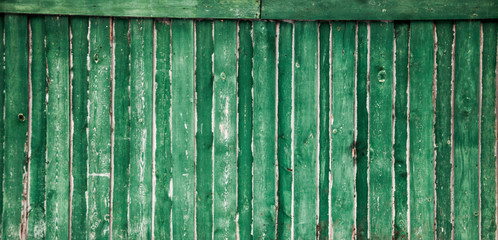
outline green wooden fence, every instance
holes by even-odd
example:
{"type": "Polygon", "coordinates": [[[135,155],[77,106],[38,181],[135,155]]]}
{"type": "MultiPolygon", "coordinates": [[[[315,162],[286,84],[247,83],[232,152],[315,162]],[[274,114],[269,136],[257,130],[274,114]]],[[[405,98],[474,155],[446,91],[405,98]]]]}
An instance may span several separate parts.
{"type": "Polygon", "coordinates": [[[16,15],[5,14],[0,20],[3,39],[1,43],[0,103],[4,117],[0,119],[2,184],[1,239],[252,239],[409,239],[496,239],[496,147],[497,21],[307,21],[187,20],[16,15]]]}

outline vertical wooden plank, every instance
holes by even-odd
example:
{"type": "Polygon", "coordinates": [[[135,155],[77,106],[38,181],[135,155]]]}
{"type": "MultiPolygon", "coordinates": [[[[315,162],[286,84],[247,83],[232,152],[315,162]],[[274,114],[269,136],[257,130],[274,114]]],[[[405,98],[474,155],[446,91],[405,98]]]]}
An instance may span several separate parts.
{"type": "Polygon", "coordinates": [[[370,232],[369,234],[371,239],[386,239],[391,238],[392,230],[392,171],[392,121],[393,65],[393,22],[371,22],[370,75],[369,116],[369,202],[370,232]]]}
{"type": "Polygon", "coordinates": [[[497,34],[497,22],[482,22],[483,34],[482,73],[482,98],[481,121],[481,239],[495,239],[496,225],[496,171],[496,153],[495,151],[496,145],[495,141],[496,137],[496,113],[495,109],[496,97],[496,80],[497,34]]]}
{"type": "Polygon", "coordinates": [[[3,236],[3,184],[4,178],[3,180],[4,166],[4,156],[5,152],[4,150],[5,144],[4,146],[5,141],[4,136],[5,132],[5,123],[4,119],[5,101],[5,57],[4,52],[5,54],[5,30],[4,23],[5,19],[3,14],[0,14],[0,32],[1,36],[0,47],[0,103],[0,109],[1,109],[0,113],[2,117],[0,117],[0,160],[1,158],[0,165],[0,190],[2,190],[0,193],[0,217],[0,232],[0,236],[3,236]]]}
{"type": "Polygon", "coordinates": [[[194,33],[192,20],[172,20],[172,98],[172,128],[173,178],[173,238],[194,239],[194,210],[195,198],[194,179],[195,167],[194,156],[195,150],[194,142],[195,138],[194,131],[195,124],[194,119],[194,33]]]}
{"type": "Polygon", "coordinates": [[[369,23],[365,22],[358,22],[357,39],[358,37],[357,50],[357,97],[357,105],[356,109],[357,113],[356,159],[357,170],[356,175],[356,193],[357,197],[356,210],[356,234],[357,239],[367,239],[368,235],[368,220],[367,216],[368,212],[368,145],[368,108],[367,104],[368,80],[368,74],[369,32],[369,23]]]}
{"type": "Polygon", "coordinates": [[[451,173],[452,169],[451,156],[451,124],[452,113],[451,109],[452,93],[452,48],[454,36],[453,27],[453,22],[449,21],[436,21],[437,43],[437,47],[436,62],[437,66],[436,75],[436,107],[434,128],[436,151],[436,219],[437,229],[436,234],[437,239],[450,239],[452,235],[451,204],[452,202],[451,195],[451,173]]]}
{"type": "Polygon", "coordinates": [[[152,19],[131,19],[131,69],[130,73],[131,79],[131,111],[130,116],[131,120],[130,133],[130,186],[129,209],[129,229],[128,233],[130,238],[150,239],[152,236],[151,230],[152,216],[152,160],[152,126],[153,74],[152,58],[153,44],[153,23],[152,19]]]}
{"type": "MultiPolygon", "coordinates": [[[[319,29],[319,45],[320,82],[319,98],[320,110],[319,123],[320,129],[319,150],[319,164],[320,168],[319,175],[319,213],[318,238],[324,240],[330,237],[329,229],[330,227],[329,215],[330,179],[331,175],[330,168],[330,118],[330,101],[331,97],[330,93],[331,55],[330,57],[331,45],[331,41],[330,37],[331,31],[331,22],[320,22],[319,29]]],[[[351,212],[351,218],[355,218],[351,212]]],[[[354,180],[350,183],[354,184],[354,180]]]]}
{"type": "Polygon", "coordinates": [[[479,87],[480,23],[476,21],[456,21],[455,48],[455,74],[454,133],[455,144],[454,148],[455,180],[454,186],[455,196],[455,239],[475,239],[479,237],[479,174],[478,170],[479,150],[479,87]]]}
{"type": "Polygon", "coordinates": [[[86,219],[87,205],[87,180],[88,138],[87,134],[88,122],[88,106],[89,74],[88,70],[89,42],[88,37],[89,25],[89,21],[88,17],[72,17],[70,21],[71,27],[71,41],[72,69],[71,67],[72,78],[71,82],[72,88],[71,104],[72,108],[71,116],[73,125],[72,136],[72,187],[71,218],[71,238],[76,239],[80,236],[86,235],[87,231],[87,223],[86,219]]]}
{"type": "Polygon", "coordinates": [[[45,228],[46,224],[45,219],[45,203],[46,199],[45,190],[45,179],[46,171],[45,167],[46,157],[46,95],[47,88],[46,73],[45,42],[44,44],[45,35],[44,18],[41,16],[30,16],[31,32],[31,81],[32,95],[31,126],[31,137],[30,144],[31,150],[29,172],[30,185],[29,189],[29,208],[30,208],[28,221],[28,238],[45,239],[45,228]]]}
{"type": "Polygon", "coordinates": [[[292,66],[293,62],[293,24],[288,22],[280,22],[279,30],[278,43],[279,58],[278,59],[278,150],[277,154],[278,158],[278,231],[277,235],[279,239],[291,239],[292,217],[292,174],[293,176],[292,153],[292,92],[293,70],[292,66]]]}
{"type": "Polygon", "coordinates": [[[228,20],[223,21],[217,20],[214,23],[214,81],[213,85],[214,91],[214,139],[214,200],[214,239],[235,239],[236,187],[236,159],[237,105],[237,84],[236,80],[237,74],[237,22],[228,20]]]}
{"type": "Polygon", "coordinates": [[[331,124],[332,157],[331,166],[332,171],[331,210],[333,234],[333,239],[347,239],[352,238],[354,221],[354,148],[353,138],[354,124],[354,114],[355,50],[356,44],[355,39],[356,23],[349,21],[347,22],[334,22],[332,26],[332,42],[333,50],[332,82],[333,86],[332,115],[333,120],[331,124]]]}
{"type": "Polygon", "coordinates": [[[317,166],[317,112],[318,108],[317,95],[318,81],[317,76],[318,66],[317,45],[318,41],[317,36],[318,31],[316,22],[295,22],[295,29],[295,116],[294,147],[295,151],[294,160],[294,182],[295,194],[294,192],[295,210],[294,230],[296,239],[306,239],[316,235],[316,216],[317,166]]]}
{"type": "Polygon", "coordinates": [[[395,22],[395,41],[396,46],[395,59],[395,131],[394,153],[395,167],[395,193],[394,197],[395,204],[394,235],[395,239],[408,239],[408,218],[407,214],[408,204],[407,173],[407,127],[408,123],[407,118],[407,103],[408,71],[408,54],[409,32],[409,22],[395,22]]]}
{"type": "Polygon", "coordinates": [[[170,183],[172,179],[171,130],[170,120],[171,116],[170,112],[171,106],[171,81],[169,72],[171,68],[170,57],[171,50],[170,39],[170,23],[162,20],[155,20],[156,42],[156,56],[155,95],[155,100],[156,138],[155,163],[155,175],[156,179],[155,200],[154,238],[161,239],[171,239],[170,223],[172,206],[172,200],[169,194],[171,190],[170,183]]]}
{"type": "Polygon", "coordinates": [[[4,135],[5,153],[3,161],[3,194],[3,211],[2,215],[3,223],[3,239],[20,239],[23,207],[23,186],[25,179],[25,171],[28,160],[27,149],[25,145],[27,144],[28,118],[28,19],[26,15],[4,15],[5,37],[5,92],[4,135]]]}
{"type": "Polygon", "coordinates": [[[197,130],[196,137],[197,163],[196,167],[197,187],[197,197],[196,202],[197,216],[197,237],[204,239],[212,239],[213,235],[213,133],[212,125],[213,95],[213,55],[214,51],[213,26],[213,21],[197,21],[196,26],[196,88],[197,100],[196,104],[197,118],[197,130]]]}
{"type": "Polygon", "coordinates": [[[128,209],[130,178],[130,129],[130,84],[130,20],[123,18],[114,18],[114,60],[114,105],[114,145],[113,150],[114,154],[113,175],[113,182],[114,186],[113,190],[112,221],[112,236],[116,239],[128,239],[128,209]]]}
{"type": "Polygon", "coordinates": [[[433,166],[433,103],[432,94],[433,78],[434,56],[434,45],[433,22],[429,21],[412,21],[410,31],[410,78],[409,82],[410,86],[409,92],[410,104],[409,109],[410,149],[409,153],[410,165],[410,225],[411,237],[418,239],[427,239],[434,238],[434,211],[433,166]]]}
{"type": "Polygon", "coordinates": [[[256,193],[253,198],[253,226],[255,239],[262,239],[273,238],[275,235],[275,223],[276,219],[275,212],[275,123],[275,102],[276,98],[275,93],[275,74],[276,48],[275,39],[276,33],[275,28],[275,22],[257,21],[254,24],[254,66],[253,70],[254,82],[254,117],[253,121],[254,127],[254,166],[253,170],[254,182],[253,192],[256,193]]]}
{"type": "Polygon", "coordinates": [[[110,109],[111,83],[110,79],[111,73],[111,53],[110,42],[112,35],[110,28],[110,18],[91,17],[90,20],[90,56],[88,110],[88,182],[87,237],[94,239],[104,239],[109,237],[109,223],[110,183],[111,143],[111,124],[110,109]]]}
{"type": "Polygon", "coordinates": [[[237,176],[238,180],[238,231],[240,239],[250,239],[252,234],[251,223],[252,225],[252,182],[253,156],[252,147],[253,125],[253,110],[252,106],[253,102],[252,92],[253,88],[253,53],[252,30],[252,21],[239,21],[239,45],[238,78],[238,90],[239,104],[238,108],[239,118],[239,134],[238,143],[239,147],[237,176]]]}
{"type": "Polygon", "coordinates": [[[48,29],[46,37],[47,76],[48,88],[47,119],[47,174],[46,178],[47,186],[46,190],[47,198],[46,206],[47,218],[47,239],[67,239],[69,236],[69,203],[68,199],[69,195],[69,144],[70,122],[69,113],[70,109],[69,94],[69,29],[68,17],[47,16],[45,19],[45,27],[48,29]]]}

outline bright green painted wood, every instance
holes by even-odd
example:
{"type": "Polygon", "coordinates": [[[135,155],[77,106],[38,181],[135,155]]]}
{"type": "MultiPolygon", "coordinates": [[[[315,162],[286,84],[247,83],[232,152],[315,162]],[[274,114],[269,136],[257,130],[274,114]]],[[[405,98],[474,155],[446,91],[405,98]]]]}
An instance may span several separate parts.
{"type": "Polygon", "coordinates": [[[236,79],[237,75],[237,22],[232,20],[224,21],[214,20],[214,81],[213,85],[214,91],[214,99],[213,106],[215,110],[213,122],[214,128],[214,200],[214,223],[214,239],[235,239],[236,197],[236,160],[237,104],[237,83],[236,79]]]}
{"type": "Polygon", "coordinates": [[[410,149],[409,153],[410,165],[410,225],[411,237],[417,239],[429,239],[434,237],[434,219],[433,160],[434,156],[433,145],[433,100],[432,102],[433,71],[429,71],[434,67],[434,46],[433,23],[429,21],[425,21],[421,22],[413,21],[410,27],[410,78],[409,82],[410,86],[409,91],[410,104],[409,109],[410,149]]]}
{"type": "Polygon", "coordinates": [[[241,18],[250,19],[259,18],[260,12],[260,0],[192,0],[188,1],[178,0],[156,0],[148,1],[142,0],[129,2],[117,1],[107,1],[89,0],[77,2],[66,0],[48,0],[38,1],[16,0],[5,0],[0,3],[0,12],[17,13],[42,14],[73,15],[112,16],[156,17],[183,18],[241,18]]]}
{"type": "Polygon", "coordinates": [[[255,239],[263,239],[274,238],[276,232],[275,225],[276,221],[275,176],[275,122],[276,108],[275,104],[276,96],[275,88],[276,46],[275,40],[276,30],[276,26],[275,22],[258,21],[254,23],[253,29],[254,45],[254,53],[253,57],[254,65],[253,69],[254,83],[254,110],[253,114],[254,134],[253,138],[254,152],[254,166],[253,171],[254,183],[253,190],[254,194],[253,199],[253,233],[255,239]]]}
{"type": "Polygon", "coordinates": [[[436,156],[436,194],[437,198],[436,207],[436,219],[437,229],[436,233],[437,239],[451,239],[452,230],[451,213],[451,175],[452,169],[451,156],[451,127],[452,115],[451,111],[452,87],[452,55],[453,33],[453,22],[447,21],[436,21],[437,42],[436,65],[437,63],[436,84],[436,106],[434,128],[436,156]]]}
{"type": "Polygon", "coordinates": [[[88,183],[87,236],[92,239],[104,239],[109,238],[109,229],[110,177],[111,151],[111,124],[110,109],[111,83],[110,79],[111,75],[111,52],[110,39],[111,33],[110,24],[111,22],[109,18],[103,18],[93,17],[89,19],[90,23],[90,38],[89,89],[88,104],[89,108],[88,117],[88,183]]]}
{"type": "Polygon", "coordinates": [[[278,158],[278,216],[277,237],[280,239],[290,239],[292,226],[292,179],[293,175],[292,154],[292,107],[293,57],[293,24],[286,22],[280,22],[279,27],[278,52],[279,50],[278,61],[278,144],[278,150],[277,154],[278,158]]]}
{"type": "Polygon", "coordinates": [[[238,166],[237,173],[238,183],[238,199],[237,203],[238,221],[238,232],[240,239],[250,239],[252,234],[251,224],[252,222],[252,180],[253,156],[252,152],[253,110],[252,106],[253,100],[252,96],[253,80],[252,71],[253,67],[252,60],[253,55],[252,28],[252,22],[248,21],[239,21],[239,48],[238,91],[239,103],[238,107],[239,119],[239,135],[238,140],[239,150],[237,162],[238,166]]]}
{"type": "Polygon", "coordinates": [[[115,59],[114,62],[114,81],[113,92],[114,96],[113,103],[114,107],[113,112],[114,116],[114,142],[113,151],[114,155],[113,172],[113,182],[114,180],[112,211],[112,237],[116,239],[128,239],[128,206],[130,179],[130,115],[129,111],[130,103],[130,45],[128,34],[130,33],[130,20],[122,18],[113,18],[114,28],[113,30],[115,43],[114,48],[115,59]]]}
{"type": "MultiPolygon", "coordinates": [[[[4,178],[3,180],[4,166],[4,156],[5,152],[4,147],[5,138],[4,140],[5,128],[5,122],[2,116],[0,119],[0,160],[1,158],[0,165],[0,189],[2,190],[0,193],[0,217],[0,232],[0,236],[3,236],[3,184],[4,178]]],[[[5,103],[5,63],[5,59],[2,57],[0,60],[0,114],[4,117],[5,103]]],[[[0,56],[3,56],[5,51],[4,41],[5,37],[4,32],[5,28],[4,27],[4,15],[0,13],[0,31],[1,35],[0,48],[0,56]]]]}
{"type": "Polygon", "coordinates": [[[173,239],[194,239],[194,212],[195,196],[194,175],[195,171],[194,156],[195,151],[194,144],[195,140],[194,131],[195,124],[194,107],[194,37],[193,20],[172,20],[172,114],[172,145],[173,169],[173,239]]]}
{"type": "Polygon", "coordinates": [[[495,239],[496,223],[496,181],[496,150],[495,152],[496,145],[495,141],[496,137],[496,113],[495,109],[496,97],[496,80],[497,34],[497,26],[496,22],[482,22],[483,34],[482,73],[482,98],[481,121],[481,239],[495,239]]]}
{"type": "Polygon", "coordinates": [[[171,69],[170,56],[171,51],[170,46],[170,22],[155,20],[156,42],[156,53],[155,57],[156,61],[155,88],[155,121],[156,131],[155,168],[155,179],[156,177],[155,189],[154,238],[159,239],[171,239],[170,223],[172,204],[172,200],[169,194],[171,190],[170,182],[172,181],[171,129],[170,120],[171,116],[170,112],[171,106],[171,81],[169,71],[171,69]]]}
{"type": "MultiPolygon", "coordinates": [[[[320,170],[319,175],[319,212],[318,235],[318,239],[326,240],[330,237],[329,231],[330,225],[329,216],[329,198],[330,194],[329,190],[329,186],[331,174],[330,169],[330,97],[330,78],[331,68],[330,63],[331,59],[330,52],[331,48],[330,41],[331,26],[330,22],[320,22],[319,29],[320,53],[319,51],[320,77],[320,90],[319,94],[320,98],[319,102],[320,106],[319,110],[320,114],[319,119],[320,133],[319,146],[320,144],[319,161],[320,170]]],[[[352,212],[350,217],[354,218],[352,212]]]]}
{"type": "Polygon", "coordinates": [[[47,200],[46,204],[47,222],[47,230],[46,235],[47,239],[67,239],[69,234],[69,188],[70,182],[69,175],[70,143],[69,139],[70,125],[70,119],[69,110],[70,106],[69,97],[70,89],[69,82],[69,54],[69,24],[68,17],[59,17],[47,16],[45,19],[45,27],[51,30],[46,33],[47,78],[48,86],[47,121],[47,173],[46,180],[47,184],[46,191],[47,200]]]}
{"type": "Polygon", "coordinates": [[[408,22],[395,22],[395,36],[396,40],[395,65],[396,74],[395,91],[395,132],[394,152],[395,168],[395,206],[394,235],[395,239],[408,239],[408,218],[407,214],[408,202],[407,177],[407,104],[408,68],[408,53],[409,31],[410,26],[408,22]]]}
{"type": "Polygon", "coordinates": [[[72,164],[71,168],[72,180],[71,225],[71,239],[77,239],[81,236],[86,235],[87,222],[86,220],[87,204],[86,191],[87,193],[88,145],[88,138],[87,134],[88,120],[88,92],[89,82],[88,64],[87,60],[89,47],[88,35],[89,19],[86,17],[74,17],[70,19],[72,39],[71,40],[72,67],[71,71],[73,76],[71,81],[72,89],[72,109],[71,116],[73,124],[72,137],[72,164]]]}
{"type": "Polygon", "coordinates": [[[358,22],[357,39],[357,70],[356,109],[357,120],[356,153],[356,164],[357,168],[356,177],[356,192],[357,196],[356,211],[356,235],[357,239],[367,239],[368,235],[368,220],[367,216],[368,210],[368,184],[367,180],[368,174],[367,170],[368,164],[368,118],[367,97],[368,85],[367,81],[368,77],[367,67],[368,59],[368,33],[369,35],[368,27],[369,23],[365,22],[358,22]]]}
{"type": "Polygon", "coordinates": [[[334,20],[394,20],[449,19],[475,19],[498,18],[498,5],[495,0],[465,1],[439,1],[435,2],[430,0],[404,0],[400,1],[392,0],[357,1],[353,2],[346,1],[314,0],[310,1],[294,0],[262,0],[261,19],[292,19],[323,20],[327,19],[334,20]]]}
{"type": "Polygon", "coordinates": [[[478,147],[479,139],[479,75],[480,23],[473,21],[456,21],[455,46],[455,67],[454,125],[454,166],[455,178],[454,186],[455,206],[454,210],[455,224],[455,239],[476,239],[479,235],[479,180],[478,169],[479,151],[478,147]]]}
{"type": "Polygon", "coordinates": [[[46,69],[45,46],[44,41],[45,37],[44,18],[41,16],[30,16],[31,32],[31,86],[32,90],[31,131],[31,138],[30,145],[31,151],[29,171],[30,176],[29,199],[28,235],[28,239],[45,239],[45,205],[46,197],[45,193],[46,157],[46,92],[47,88],[46,73],[46,69]]]}
{"type": "Polygon", "coordinates": [[[393,65],[393,37],[394,33],[393,28],[394,24],[391,22],[371,22],[370,62],[370,84],[369,107],[369,174],[370,178],[369,185],[369,214],[370,222],[369,233],[370,239],[386,239],[391,238],[392,229],[391,225],[392,219],[392,177],[391,173],[392,165],[392,121],[393,65]]]}
{"type": "Polygon", "coordinates": [[[5,49],[5,86],[4,140],[5,148],[3,163],[3,205],[3,211],[2,215],[3,225],[3,232],[2,239],[21,239],[20,232],[25,225],[22,220],[24,211],[23,202],[24,195],[23,188],[25,179],[24,175],[28,161],[28,156],[25,147],[27,141],[28,121],[28,26],[28,20],[27,16],[21,15],[4,15],[4,21],[5,31],[4,35],[5,49]]]}
{"type": "Polygon", "coordinates": [[[196,104],[197,117],[196,140],[197,160],[196,171],[197,183],[196,187],[197,191],[196,205],[197,213],[196,217],[197,237],[204,239],[212,239],[213,235],[213,131],[212,127],[213,121],[212,117],[213,103],[213,58],[214,51],[213,26],[213,21],[198,21],[196,24],[196,86],[197,99],[196,104]]]}
{"type": "Polygon", "coordinates": [[[131,69],[130,73],[131,79],[131,90],[130,95],[131,111],[130,116],[131,120],[130,129],[130,186],[129,209],[129,226],[128,233],[130,238],[135,239],[150,239],[152,236],[152,149],[152,142],[153,128],[152,130],[153,98],[153,54],[152,50],[153,44],[153,23],[152,19],[131,19],[131,69]]]}
{"type": "Polygon", "coordinates": [[[332,143],[332,159],[331,164],[332,174],[331,205],[332,229],[334,239],[346,239],[352,237],[354,221],[354,147],[353,139],[354,123],[355,64],[355,50],[356,44],[355,40],[356,22],[334,22],[332,25],[332,44],[333,48],[332,71],[332,92],[333,96],[332,105],[331,139],[332,143]]]}
{"type": "Polygon", "coordinates": [[[317,134],[318,130],[317,126],[318,94],[318,71],[317,67],[318,63],[318,49],[317,42],[318,24],[315,22],[295,22],[295,64],[294,62],[295,99],[294,152],[294,186],[295,190],[294,195],[294,235],[296,239],[306,239],[312,236],[316,236],[316,200],[317,196],[316,192],[317,176],[317,134]]]}

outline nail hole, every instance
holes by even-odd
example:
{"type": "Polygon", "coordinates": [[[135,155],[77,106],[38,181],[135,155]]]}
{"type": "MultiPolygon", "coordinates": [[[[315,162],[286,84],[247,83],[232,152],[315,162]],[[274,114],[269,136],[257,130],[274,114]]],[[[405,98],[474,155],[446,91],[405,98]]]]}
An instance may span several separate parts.
{"type": "Polygon", "coordinates": [[[18,119],[22,122],[26,121],[25,120],[25,117],[21,112],[18,116],[18,119]]]}

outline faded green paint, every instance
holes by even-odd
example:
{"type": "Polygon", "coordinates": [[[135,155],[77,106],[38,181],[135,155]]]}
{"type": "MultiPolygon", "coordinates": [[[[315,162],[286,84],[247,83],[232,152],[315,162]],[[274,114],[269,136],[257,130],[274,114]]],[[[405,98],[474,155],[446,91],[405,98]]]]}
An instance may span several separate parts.
{"type": "MultiPolygon", "coordinates": [[[[4,192],[3,194],[4,170],[4,164],[5,144],[4,146],[5,141],[4,137],[5,133],[5,122],[4,118],[0,118],[0,143],[2,147],[0,147],[0,183],[1,187],[0,198],[0,216],[2,216],[0,219],[0,236],[3,236],[3,198],[4,192]]],[[[5,109],[5,58],[3,57],[0,60],[0,114],[4,117],[5,109]]],[[[4,40],[6,36],[4,35],[5,31],[4,25],[5,19],[3,14],[0,14],[0,31],[1,35],[0,48],[0,56],[5,56],[5,44],[4,40]]]]}

